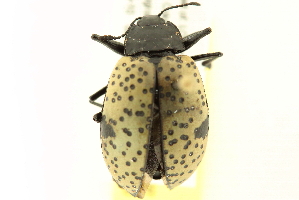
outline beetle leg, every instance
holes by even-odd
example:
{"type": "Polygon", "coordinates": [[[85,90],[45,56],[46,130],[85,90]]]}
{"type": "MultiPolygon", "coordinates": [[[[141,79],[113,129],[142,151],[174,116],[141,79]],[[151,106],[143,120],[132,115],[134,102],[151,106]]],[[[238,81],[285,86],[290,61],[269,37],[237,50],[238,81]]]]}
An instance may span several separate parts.
{"type": "Polygon", "coordinates": [[[183,39],[183,41],[185,48],[184,52],[185,51],[191,47],[195,44],[201,39],[205,36],[211,33],[212,32],[211,28],[206,28],[206,29],[199,31],[196,32],[186,36],[183,39]]]}
{"type": "Polygon", "coordinates": [[[99,107],[103,107],[103,105],[96,102],[94,101],[96,100],[103,95],[106,94],[107,86],[107,85],[101,89],[89,97],[90,100],[89,101],[90,103],[99,107]]]}
{"type": "Polygon", "coordinates": [[[105,38],[105,36],[100,36],[96,34],[94,34],[90,37],[94,40],[104,45],[115,52],[123,56],[125,56],[124,51],[124,45],[121,43],[116,41],[110,40],[106,40],[102,38],[105,38]]]}
{"type": "Polygon", "coordinates": [[[211,68],[211,62],[218,58],[219,57],[220,57],[224,54],[220,52],[214,52],[216,53],[211,53],[203,54],[192,56],[190,57],[195,61],[207,60],[203,62],[202,65],[206,67],[211,68]]]}

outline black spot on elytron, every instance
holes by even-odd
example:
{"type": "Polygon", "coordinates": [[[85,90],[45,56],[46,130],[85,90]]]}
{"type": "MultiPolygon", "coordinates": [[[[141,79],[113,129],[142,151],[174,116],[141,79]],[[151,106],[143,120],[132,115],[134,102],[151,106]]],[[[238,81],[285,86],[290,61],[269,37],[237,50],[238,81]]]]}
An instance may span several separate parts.
{"type": "Polygon", "coordinates": [[[136,64],[132,64],[131,66],[132,68],[136,67],[136,64]]]}
{"type": "Polygon", "coordinates": [[[165,78],[166,81],[169,81],[170,79],[169,75],[168,77],[167,75],[165,78]]]}
{"type": "Polygon", "coordinates": [[[199,114],[202,114],[203,112],[204,111],[200,110],[199,114]]]}
{"type": "Polygon", "coordinates": [[[127,112],[128,116],[132,116],[132,110],[131,110],[127,112]]]}
{"type": "Polygon", "coordinates": [[[168,150],[165,150],[163,151],[165,155],[168,154],[168,150]]]}
{"type": "Polygon", "coordinates": [[[172,125],[175,126],[179,125],[178,124],[178,122],[176,121],[172,121],[172,125]]]}
{"type": "Polygon", "coordinates": [[[185,160],[182,160],[180,163],[182,166],[185,162],[185,160]]]}
{"type": "Polygon", "coordinates": [[[193,118],[189,118],[188,122],[189,120],[189,123],[191,123],[193,122],[193,118]]]}
{"type": "Polygon", "coordinates": [[[201,94],[201,90],[198,90],[198,94],[201,94]]]}
{"type": "Polygon", "coordinates": [[[114,161],[117,161],[117,159],[118,158],[114,157],[114,161]]]}
{"type": "Polygon", "coordinates": [[[188,140],[187,143],[187,145],[190,145],[191,144],[191,140],[188,140]]]}
{"type": "Polygon", "coordinates": [[[146,144],[142,147],[146,148],[144,149],[148,149],[148,146],[150,145],[146,144]]]}
{"type": "Polygon", "coordinates": [[[118,96],[116,95],[119,93],[115,92],[113,94],[114,96],[118,96]]]}
{"type": "Polygon", "coordinates": [[[145,104],[143,102],[140,106],[144,108],[145,106],[145,104]]]}
{"type": "Polygon", "coordinates": [[[116,149],[116,145],[114,143],[113,145],[113,149],[116,149]]]}
{"type": "Polygon", "coordinates": [[[204,99],[204,95],[201,95],[201,99],[204,99]]]}
{"type": "Polygon", "coordinates": [[[200,140],[200,138],[205,139],[205,138],[208,134],[209,124],[209,117],[207,117],[202,123],[200,126],[194,129],[195,138],[199,138],[200,140]]]}
{"type": "Polygon", "coordinates": [[[171,93],[170,92],[166,92],[166,97],[170,97],[171,95],[171,93]]]}
{"type": "Polygon", "coordinates": [[[190,151],[189,156],[192,156],[193,154],[193,152],[191,152],[190,151]]]}
{"type": "Polygon", "coordinates": [[[142,155],[142,151],[140,150],[138,150],[137,153],[138,155],[142,155]]]}
{"type": "Polygon", "coordinates": [[[116,170],[113,171],[116,173],[118,173],[118,171],[116,170]]]}
{"type": "Polygon", "coordinates": [[[127,141],[129,142],[126,143],[127,147],[131,147],[131,142],[127,141]]]}
{"type": "Polygon", "coordinates": [[[145,171],[144,168],[140,168],[140,171],[143,172],[145,171]]]}
{"type": "Polygon", "coordinates": [[[133,84],[131,84],[130,87],[132,90],[135,89],[135,85],[133,84]]]}
{"type": "Polygon", "coordinates": [[[174,59],[171,57],[166,57],[167,60],[169,60],[173,61],[174,59]]]}
{"type": "Polygon", "coordinates": [[[122,66],[124,67],[128,64],[125,63],[123,63],[122,66]]]}
{"type": "Polygon", "coordinates": [[[122,155],[124,155],[125,157],[126,153],[125,151],[124,151],[122,151],[122,155]]]}
{"type": "Polygon", "coordinates": [[[180,136],[180,139],[183,140],[188,140],[189,138],[189,136],[188,135],[184,135],[184,134],[180,136]]]}
{"type": "Polygon", "coordinates": [[[120,68],[116,67],[115,66],[115,70],[118,70],[120,68]]]}
{"type": "Polygon", "coordinates": [[[124,128],[123,131],[125,133],[129,136],[132,136],[132,132],[130,131],[126,128],[124,128]]]}
{"type": "Polygon", "coordinates": [[[180,68],[183,66],[179,64],[178,63],[177,67],[180,68]]]}
{"type": "Polygon", "coordinates": [[[162,138],[163,140],[167,140],[167,135],[163,135],[162,138]]]}
{"type": "Polygon", "coordinates": [[[121,77],[120,73],[117,77],[119,80],[121,77]]]}
{"type": "Polygon", "coordinates": [[[112,98],[112,103],[116,102],[115,101],[115,98],[112,98]]]}
{"type": "Polygon", "coordinates": [[[176,159],[172,162],[175,164],[179,163],[178,162],[178,160],[176,159]]]}
{"type": "Polygon", "coordinates": [[[105,118],[104,120],[101,121],[101,137],[105,138],[105,139],[109,137],[115,137],[116,135],[112,126],[106,122],[105,118]]]}
{"type": "Polygon", "coordinates": [[[195,159],[193,159],[192,162],[193,163],[197,160],[195,159]]]}
{"type": "Polygon", "coordinates": [[[113,141],[111,139],[109,142],[110,145],[113,145],[113,141]]]}
{"type": "Polygon", "coordinates": [[[175,99],[175,96],[171,96],[170,100],[173,101],[175,101],[176,97],[175,99]]]}
{"type": "Polygon", "coordinates": [[[146,72],[145,70],[143,73],[144,76],[147,76],[148,74],[147,70],[146,72]]]}
{"type": "Polygon", "coordinates": [[[190,109],[193,110],[196,108],[193,106],[191,106],[190,109]]]}
{"type": "Polygon", "coordinates": [[[184,168],[187,168],[188,166],[189,165],[185,165],[184,168]]]}
{"type": "Polygon", "coordinates": [[[129,176],[129,173],[127,172],[124,173],[126,174],[124,175],[129,176]]]}
{"type": "MultiPolygon", "coordinates": [[[[174,170],[175,168],[175,166],[171,166],[171,168],[169,169],[174,170]]],[[[173,176],[177,176],[177,174],[173,174],[173,176]]]]}
{"type": "Polygon", "coordinates": [[[181,157],[183,160],[186,156],[186,154],[183,154],[181,157]]]}
{"type": "Polygon", "coordinates": [[[197,73],[194,73],[194,77],[197,77],[197,73]]]}
{"type": "Polygon", "coordinates": [[[191,61],[191,65],[194,65],[194,63],[195,62],[191,61]]]}
{"type": "Polygon", "coordinates": [[[138,60],[141,62],[144,62],[143,58],[142,58],[138,60]]]}
{"type": "Polygon", "coordinates": [[[199,83],[201,81],[198,79],[195,80],[199,83]]]}
{"type": "Polygon", "coordinates": [[[133,157],[132,160],[133,162],[137,162],[137,158],[135,157],[133,157]]]}
{"type": "Polygon", "coordinates": [[[143,69],[144,68],[140,67],[139,66],[138,71],[142,72],[140,71],[143,71],[143,69]]]}
{"type": "Polygon", "coordinates": [[[125,179],[126,178],[125,175],[122,175],[122,178],[125,179]]]}
{"type": "Polygon", "coordinates": [[[128,91],[128,87],[126,85],[124,88],[124,91],[128,91]]]}
{"type": "Polygon", "coordinates": [[[154,93],[154,89],[152,88],[150,88],[150,93],[154,93]]]}
{"type": "Polygon", "coordinates": [[[118,100],[120,101],[122,98],[121,96],[118,96],[117,99],[118,100]]]}
{"type": "Polygon", "coordinates": [[[170,71],[173,72],[175,71],[175,68],[171,67],[173,68],[170,68],[170,71]]]}
{"type": "Polygon", "coordinates": [[[202,149],[203,149],[203,144],[199,147],[202,149]]]}
{"type": "Polygon", "coordinates": [[[203,100],[202,105],[203,106],[205,106],[205,102],[203,100]]]}
{"type": "Polygon", "coordinates": [[[113,82],[110,84],[115,85],[115,81],[111,81],[113,82]]]}
{"type": "Polygon", "coordinates": [[[152,109],[152,104],[149,104],[148,107],[150,109],[152,109]]]}
{"type": "Polygon", "coordinates": [[[177,143],[179,141],[176,139],[174,139],[168,142],[170,143],[167,143],[171,146],[177,143]]]}
{"type": "Polygon", "coordinates": [[[125,80],[127,82],[131,79],[128,77],[126,77],[125,80]]]}
{"type": "Polygon", "coordinates": [[[198,155],[197,158],[198,160],[200,157],[200,155],[198,155]]]}
{"type": "Polygon", "coordinates": [[[195,64],[193,67],[195,70],[197,68],[195,64]]]}
{"type": "Polygon", "coordinates": [[[169,156],[170,159],[173,159],[174,157],[173,153],[172,155],[171,153],[169,156]]]}
{"type": "Polygon", "coordinates": [[[106,101],[108,101],[108,97],[106,97],[106,101]]]}
{"type": "Polygon", "coordinates": [[[119,165],[115,164],[115,167],[118,168],[118,166],[119,165]]]}
{"type": "Polygon", "coordinates": [[[126,161],[126,165],[129,166],[132,164],[128,161],[126,161]]]}
{"type": "Polygon", "coordinates": [[[135,114],[137,116],[142,116],[140,117],[144,116],[144,112],[142,111],[136,111],[135,114]]]}
{"type": "Polygon", "coordinates": [[[135,76],[134,74],[130,74],[130,78],[132,79],[136,77],[135,76]]]}
{"type": "Polygon", "coordinates": [[[163,70],[163,68],[162,67],[158,67],[157,71],[160,72],[164,71],[163,70]]]}
{"type": "Polygon", "coordinates": [[[134,97],[133,96],[129,96],[128,100],[129,98],[129,101],[133,101],[134,99],[134,97]]]}
{"type": "Polygon", "coordinates": [[[147,94],[147,89],[143,89],[143,94],[147,94]]]}
{"type": "Polygon", "coordinates": [[[114,164],[114,162],[115,161],[111,160],[111,163],[114,164]]]}
{"type": "Polygon", "coordinates": [[[184,102],[184,98],[180,97],[182,98],[179,98],[179,102],[182,103],[184,102]]]}
{"type": "Polygon", "coordinates": [[[169,130],[168,133],[168,135],[173,135],[174,131],[173,130],[169,130]]]}
{"type": "Polygon", "coordinates": [[[167,115],[171,115],[172,113],[172,111],[171,110],[167,110],[167,115]]]}
{"type": "Polygon", "coordinates": [[[191,110],[187,107],[183,109],[185,110],[186,114],[187,113],[191,110]]]}
{"type": "Polygon", "coordinates": [[[141,177],[137,176],[135,176],[136,181],[137,180],[141,180],[141,177]]]}
{"type": "Polygon", "coordinates": [[[129,67],[127,67],[126,70],[128,72],[132,69],[129,67]]]}
{"type": "Polygon", "coordinates": [[[140,133],[143,133],[144,132],[144,128],[140,128],[138,129],[140,133]]]}
{"type": "Polygon", "coordinates": [[[189,63],[185,64],[188,66],[186,67],[190,67],[190,64],[189,63]]]}
{"type": "Polygon", "coordinates": [[[120,82],[119,85],[121,87],[125,84],[122,82],[120,82]]]}
{"type": "Polygon", "coordinates": [[[144,80],[140,78],[136,81],[139,83],[142,83],[143,81],[144,80]]]}

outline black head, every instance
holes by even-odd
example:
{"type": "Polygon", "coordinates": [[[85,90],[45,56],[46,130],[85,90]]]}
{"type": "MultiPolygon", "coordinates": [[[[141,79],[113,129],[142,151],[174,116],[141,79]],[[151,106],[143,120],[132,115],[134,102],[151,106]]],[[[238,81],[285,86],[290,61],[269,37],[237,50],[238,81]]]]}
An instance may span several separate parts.
{"type": "MultiPolygon", "coordinates": [[[[124,49],[124,55],[135,55],[144,52],[153,52],[170,51],[175,54],[184,51],[186,48],[183,42],[183,39],[179,30],[172,22],[168,21],[166,22],[163,18],[159,17],[166,11],[170,9],[175,8],[191,5],[199,6],[201,4],[194,2],[169,7],[163,10],[157,15],[148,15],[141,17],[136,18],[130,25],[127,31],[122,35],[118,37],[110,36],[100,36],[97,38],[92,38],[104,43],[107,44],[112,40],[118,39],[125,36],[124,49]],[[136,20],[138,22],[135,24],[136,20]]],[[[113,42],[113,46],[118,43],[113,42]]]]}

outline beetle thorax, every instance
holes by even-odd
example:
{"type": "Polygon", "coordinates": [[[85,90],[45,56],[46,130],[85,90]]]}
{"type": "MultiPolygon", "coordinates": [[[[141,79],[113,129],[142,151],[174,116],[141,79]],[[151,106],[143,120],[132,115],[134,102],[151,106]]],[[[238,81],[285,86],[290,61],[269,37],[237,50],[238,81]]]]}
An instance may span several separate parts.
{"type": "Polygon", "coordinates": [[[125,41],[125,55],[135,55],[144,52],[155,52],[172,51],[174,54],[181,51],[185,50],[181,34],[178,28],[172,23],[168,21],[167,22],[162,18],[156,15],[146,15],[139,20],[136,25],[131,26],[127,34],[125,41]]]}

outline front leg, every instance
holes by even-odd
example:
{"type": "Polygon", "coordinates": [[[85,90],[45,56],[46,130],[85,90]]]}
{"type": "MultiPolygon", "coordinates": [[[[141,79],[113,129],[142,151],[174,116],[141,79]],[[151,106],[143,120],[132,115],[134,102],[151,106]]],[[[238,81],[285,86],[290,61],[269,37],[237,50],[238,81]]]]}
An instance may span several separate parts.
{"type": "MultiPolygon", "coordinates": [[[[107,88],[107,86],[104,87],[89,97],[90,100],[88,101],[92,104],[102,108],[103,106],[103,105],[96,102],[94,101],[96,100],[103,95],[106,94],[107,88]]],[[[100,112],[98,113],[93,116],[93,120],[97,122],[97,123],[101,122],[102,118],[102,112],[100,112]]]]}

